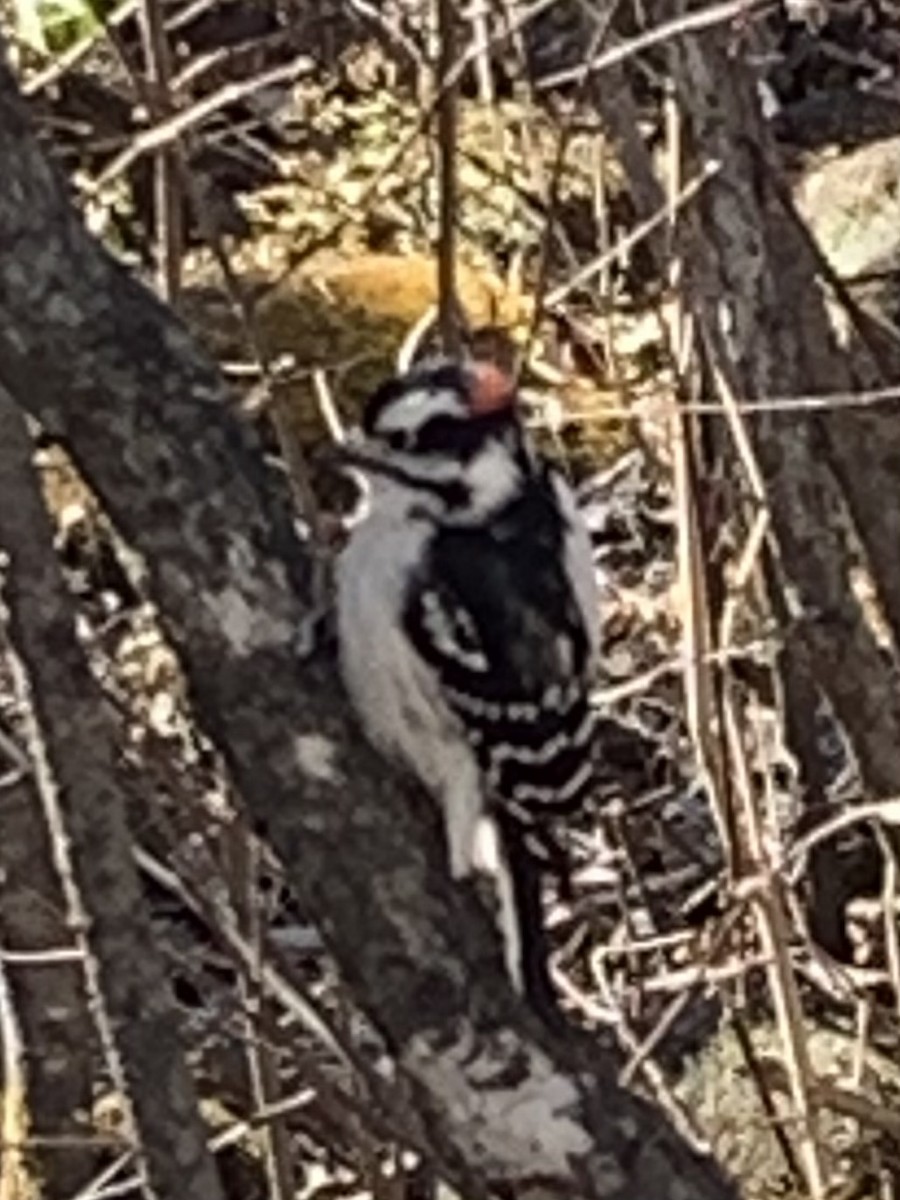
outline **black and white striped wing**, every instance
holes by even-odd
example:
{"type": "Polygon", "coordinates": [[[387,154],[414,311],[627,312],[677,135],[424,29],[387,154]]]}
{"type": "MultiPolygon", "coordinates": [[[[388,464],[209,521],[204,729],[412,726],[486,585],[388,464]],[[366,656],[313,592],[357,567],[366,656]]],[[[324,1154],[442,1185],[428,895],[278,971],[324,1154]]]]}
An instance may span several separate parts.
{"type": "Polygon", "coordinates": [[[426,566],[407,598],[405,618],[414,647],[439,676],[447,703],[461,721],[476,752],[495,799],[529,822],[543,813],[572,811],[582,800],[592,784],[591,749],[593,722],[587,696],[591,640],[583,605],[566,567],[567,526],[549,474],[536,477],[519,498],[484,525],[442,528],[435,536],[426,566]]]}

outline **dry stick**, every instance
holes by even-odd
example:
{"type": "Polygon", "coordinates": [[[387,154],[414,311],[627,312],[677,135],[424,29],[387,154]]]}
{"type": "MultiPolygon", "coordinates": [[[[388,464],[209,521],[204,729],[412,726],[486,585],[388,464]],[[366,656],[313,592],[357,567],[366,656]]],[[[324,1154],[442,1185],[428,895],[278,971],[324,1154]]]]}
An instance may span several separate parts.
{"type": "Polygon", "coordinates": [[[676,199],[641,222],[619,240],[613,248],[605,253],[597,256],[577,271],[571,278],[549,293],[546,298],[546,307],[553,307],[562,302],[575,289],[584,285],[617,259],[640,243],[658,228],[671,220],[672,203],[678,209],[683,207],[697,195],[706,182],[713,178],[719,169],[716,162],[707,162],[699,173],[680,188],[676,199]]]}
{"type": "MultiPolygon", "coordinates": [[[[900,401],[900,386],[865,389],[856,392],[842,392],[787,396],[775,396],[759,399],[739,398],[735,400],[739,406],[742,419],[772,413],[793,413],[799,416],[812,415],[823,412],[875,408],[881,405],[900,401]]],[[[678,404],[677,411],[698,415],[721,417],[727,416],[720,402],[691,401],[678,404]]],[[[640,416],[630,407],[604,409],[618,419],[640,420],[640,416]]],[[[590,419],[590,410],[581,411],[575,407],[567,414],[574,420],[590,419]]],[[[664,401],[660,411],[666,415],[664,401]]],[[[676,412],[674,403],[667,407],[676,412]]]]}
{"type": "Polygon", "coordinates": [[[93,192],[99,192],[107,183],[123,174],[143,155],[169,146],[181,136],[194,129],[211,115],[253,93],[278,82],[292,81],[313,69],[313,64],[307,55],[298,55],[291,62],[273,67],[248,79],[230,82],[184,109],[177,111],[155,125],[137,134],[126,149],[110,162],[93,182],[93,192]]]}
{"type": "Polygon", "coordinates": [[[757,864],[758,876],[740,881],[739,889],[745,891],[754,910],[763,954],[770,964],[768,971],[776,1018],[782,1043],[791,1098],[798,1118],[800,1153],[808,1186],[814,1199],[824,1196],[826,1188],[817,1128],[817,1111],[813,1096],[815,1079],[807,1042],[799,990],[790,955],[791,932],[787,918],[782,882],[766,856],[762,825],[754,798],[736,710],[730,688],[726,687],[723,700],[732,766],[736,769],[740,784],[735,790],[742,803],[742,825],[751,862],[757,864]]]}
{"type": "Polygon", "coordinates": [[[262,964],[257,964],[252,946],[240,931],[235,914],[218,893],[212,887],[202,891],[190,885],[176,872],[163,864],[144,848],[136,847],[134,853],[136,863],[155,883],[169,892],[187,909],[205,924],[211,934],[243,972],[250,973],[256,968],[267,997],[278,1003],[292,1019],[316,1039],[319,1044],[344,1066],[351,1067],[358,1065],[350,1048],[342,1043],[328,1016],[320,1010],[317,1004],[274,966],[268,956],[262,964]]]}
{"type": "MultiPolygon", "coordinates": [[[[683,598],[682,651],[685,660],[683,677],[687,723],[701,775],[707,782],[712,810],[717,826],[729,874],[732,878],[736,867],[736,849],[728,799],[729,793],[716,710],[717,682],[709,655],[712,648],[712,630],[704,538],[698,508],[699,490],[697,464],[698,431],[695,419],[677,411],[671,425],[674,494],[677,517],[677,560],[679,587],[683,598]]],[[[666,106],[667,158],[665,213],[670,244],[674,246],[678,216],[686,194],[682,179],[682,136],[680,114],[671,96],[666,106]]],[[[683,381],[678,389],[679,398],[689,394],[688,355],[694,344],[678,301],[668,333],[671,353],[678,379],[683,381]]],[[[677,289],[681,279],[682,263],[674,256],[670,265],[670,284],[677,289]]]]}
{"type": "Polygon", "coordinates": [[[849,1091],[834,1084],[829,1079],[817,1082],[814,1092],[815,1099],[818,1103],[887,1135],[896,1143],[900,1138],[900,1116],[883,1104],[873,1103],[868,1097],[849,1091]]]}
{"type": "Polygon", "coordinates": [[[746,19],[752,13],[761,14],[773,6],[770,0],[726,0],[705,9],[680,15],[605,51],[587,63],[557,72],[537,81],[536,85],[541,91],[572,83],[580,78],[585,67],[590,75],[594,76],[646,50],[687,33],[696,32],[725,23],[737,17],[746,19]]]}
{"type": "MultiPolygon", "coordinates": [[[[284,28],[267,35],[263,35],[233,47],[224,47],[195,55],[171,76],[170,85],[172,93],[179,96],[190,91],[203,81],[206,76],[222,68],[227,68],[229,74],[241,73],[242,68],[254,71],[259,60],[267,61],[272,54],[285,46],[293,49],[293,29],[284,28]],[[243,66],[247,63],[252,64],[247,68],[243,66]]],[[[227,133],[239,133],[242,124],[233,124],[228,128],[227,133]]],[[[165,23],[163,29],[168,36],[172,34],[171,23],[165,23]]],[[[248,123],[254,125],[260,123],[251,117],[248,123]]]]}
{"type": "MultiPolygon", "coordinates": [[[[233,896],[238,927],[253,947],[253,970],[244,970],[240,977],[240,990],[244,1008],[246,1061],[254,1107],[259,1110],[282,1099],[277,1060],[264,1032],[272,1013],[261,983],[262,969],[265,960],[258,880],[260,860],[259,847],[242,821],[236,821],[229,827],[226,847],[229,863],[227,882],[233,896]]],[[[288,1200],[294,1193],[290,1146],[287,1131],[281,1118],[275,1118],[263,1128],[263,1159],[269,1200],[288,1200]]]]}
{"type": "Polygon", "coordinates": [[[6,770],[0,775],[0,788],[13,785],[18,782],[24,777],[31,774],[31,763],[13,738],[0,728],[0,753],[6,756],[8,763],[6,770]]]}
{"type": "Polygon", "coordinates": [[[795,1154],[793,1145],[788,1137],[751,1037],[741,1014],[733,1011],[731,1022],[737,1042],[750,1076],[770,1123],[770,1128],[784,1158],[789,1172],[798,1184],[804,1184],[804,1174],[795,1154]]]}
{"type": "Polygon", "coordinates": [[[419,318],[410,326],[397,350],[396,359],[396,366],[398,374],[405,374],[413,364],[425,339],[433,328],[439,310],[436,305],[430,304],[423,311],[419,318]]]}
{"type": "MultiPolygon", "coordinates": [[[[741,732],[730,669],[723,667],[722,705],[730,761],[736,773],[736,794],[741,802],[741,842],[747,856],[746,864],[756,875],[741,886],[748,886],[764,956],[770,960],[769,981],[785,1057],[790,1094],[799,1122],[800,1154],[811,1195],[817,1199],[825,1194],[825,1179],[817,1133],[816,1107],[812,1098],[815,1081],[805,1032],[799,991],[789,952],[790,934],[783,892],[784,884],[769,860],[741,732]]],[[[751,530],[742,575],[748,579],[754,559],[762,548],[768,522],[768,503],[763,477],[737,403],[722,372],[713,371],[740,461],[754,491],[760,517],[751,530]]],[[[724,610],[719,629],[721,637],[730,636],[734,605],[724,610]]]]}
{"type": "MultiPolygon", "coordinates": [[[[644,987],[648,995],[663,995],[675,992],[679,994],[704,984],[717,985],[739,980],[744,981],[750,973],[766,967],[769,963],[762,955],[757,954],[737,959],[733,959],[718,966],[694,965],[679,969],[659,972],[645,982],[644,987]]],[[[680,994],[671,1004],[683,1007],[684,1002],[680,994]]]]}
{"type": "Polygon", "coordinates": [[[26,1160],[26,1146],[28,1119],[26,1073],[24,1065],[25,1049],[14,1009],[12,994],[3,967],[0,962],[0,1074],[3,1084],[0,1094],[0,1200],[15,1200],[30,1193],[29,1171],[26,1160]]]}
{"type": "MultiPolygon", "coordinates": [[[[642,1056],[635,1066],[635,1072],[639,1072],[659,1105],[669,1116],[676,1128],[695,1149],[708,1152],[708,1142],[703,1133],[695,1124],[693,1115],[673,1090],[660,1066],[650,1056],[642,1056]]],[[[597,970],[597,980],[609,1011],[614,1014],[613,1029],[619,1043],[623,1049],[634,1055],[639,1051],[640,1043],[619,1003],[605,967],[601,964],[597,970]]],[[[571,980],[563,978],[561,972],[555,976],[557,982],[570,997],[590,1016],[594,1007],[588,997],[583,994],[571,980]]],[[[598,1013],[601,1023],[609,1025],[609,1018],[607,1014],[598,1013]]]]}
{"type": "Polygon", "coordinates": [[[886,962],[893,992],[896,1011],[900,1014],[900,933],[898,933],[897,914],[898,866],[896,848],[882,825],[876,827],[876,835],[884,862],[884,874],[881,897],[885,943],[886,962]]]}
{"type": "Polygon", "coordinates": [[[475,42],[485,48],[477,56],[474,63],[478,86],[479,101],[486,106],[493,106],[495,99],[491,58],[488,47],[490,34],[489,29],[490,5],[489,0],[472,0],[470,7],[470,18],[475,42]]]}
{"type": "MultiPolygon", "coordinates": [[[[327,542],[321,533],[318,507],[310,481],[306,457],[286,407],[278,402],[278,383],[263,345],[252,307],[232,266],[219,231],[214,225],[191,168],[187,151],[182,142],[190,131],[176,133],[167,157],[173,166],[179,187],[177,199],[180,226],[180,196],[186,194],[202,237],[210,249],[222,274],[224,284],[258,368],[267,401],[273,401],[270,416],[285,462],[292,494],[297,510],[306,520],[312,533],[313,560],[316,568],[316,595],[324,598],[328,590],[328,560],[323,548],[327,542]]],[[[170,90],[163,92],[145,81],[135,67],[127,47],[114,29],[107,25],[106,33],[122,64],[130,76],[137,94],[154,117],[173,117],[174,113],[170,90]]],[[[140,0],[150,13],[146,52],[155,78],[169,78],[168,53],[161,13],[157,9],[158,0],[140,0]]],[[[174,274],[169,282],[180,279],[181,243],[166,239],[163,256],[172,263],[174,274]]]]}
{"type": "MultiPolygon", "coordinates": [[[[756,916],[764,958],[770,961],[769,975],[786,1061],[793,1103],[799,1117],[800,1147],[806,1176],[813,1196],[821,1196],[825,1190],[820,1150],[816,1136],[815,1107],[811,1100],[812,1070],[803,1029],[803,1013],[787,947],[790,940],[780,882],[767,864],[767,858],[737,711],[731,673],[725,665],[718,697],[726,750],[733,772],[728,779],[740,801],[742,838],[733,844],[733,851],[744,850],[738,859],[732,856],[732,866],[755,871],[756,881],[749,894],[756,916]]],[[[760,473],[736,405],[719,372],[717,380],[739,456],[754,487],[764,515],[766,500],[760,473]]],[[[765,515],[752,526],[742,565],[742,583],[750,576],[768,524],[765,515]]],[[[730,636],[734,615],[734,594],[731,606],[721,615],[719,637],[730,636]]],[[[729,805],[719,811],[725,829],[737,829],[736,816],[729,805]]]]}
{"type": "Polygon", "coordinates": [[[167,34],[172,35],[194,23],[207,12],[218,5],[218,0],[192,0],[166,18],[165,27],[167,34]]]}
{"type": "Polygon", "coordinates": [[[77,42],[68,50],[62,54],[56,55],[51,65],[22,83],[22,90],[25,96],[31,97],[51,86],[89,54],[99,37],[106,33],[107,27],[116,28],[131,16],[137,8],[139,0],[125,0],[110,13],[105,16],[101,30],[92,32],[89,36],[77,42]]]}
{"type": "MultiPolygon", "coordinates": [[[[725,646],[731,645],[739,604],[752,574],[758,567],[759,557],[770,522],[765,485],[740,413],[723,374],[711,363],[709,369],[719,393],[729,430],[738,452],[738,457],[750,482],[758,510],[739,556],[732,581],[724,597],[717,630],[717,645],[725,646]]],[[[745,806],[753,804],[750,774],[745,759],[733,694],[733,674],[731,661],[723,660],[720,673],[720,697],[728,752],[731,764],[738,774],[738,790],[745,806]]],[[[729,850],[733,866],[737,868],[759,869],[751,853],[750,861],[741,863],[742,843],[739,832],[740,819],[730,805],[720,816],[730,835],[729,850]]]]}
{"type": "MultiPolygon", "coordinates": [[[[744,800],[744,827],[750,853],[760,865],[760,873],[756,878],[743,880],[740,886],[745,892],[754,910],[763,954],[769,963],[768,972],[776,1019],[782,1044],[791,1099],[798,1119],[800,1155],[810,1193],[817,1200],[825,1195],[826,1185],[818,1134],[817,1109],[814,1098],[816,1081],[810,1057],[799,990],[789,951],[791,936],[783,894],[783,884],[772,867],[766,862],[762,831],[752,795],[746,786],[736,790],[744,800]]],[[[729,697],[728,709],[731,750],[742,764],[744,779],[748,774],[733,710],[729,697]]]]}
{"type": "Polygon", "coordinates": [[[26,965],[31,964],[48,965],[71,962],[82,962],[84,958],[84,953],[82,949],[61,947],[38,951],[11,951],[0,947],[0,967],[4,964],[15,965],[26,965]]]}
{"type": "MultiPolygon", "coordinates": [[[[598,273],[598,289],[602,318],[603,350],[610,377],[616,390],[623,395],[627,394],[627,384],[616,342],[616,326],[613,301],[611,263],[607,258],[611,247],[611,217],[609,201],[608,162],[607,142],[604,136],[598,133],[591,139],[592,177],[591,181],[595,220],[598,233],[597,240],[598,253],[607,260],[598,273]]],[[[566,414],[568,419],[570,411],[567,406],[566,414]]]]}
{"type": "Polygon", "coordinates": [[[439,225],[438,256],[438,322],[443,351],[456,356],[461,346],[460,308],[456,290],[456,226],[458,210],[457,140],[458,130],[458,81],[448,82],[457,60],[456,0],[437,0],[438,55],[436,69],[438,144],[439,225]]]}
{"type": "Polygon", "coordinates": [[[383,32],[408,55],[414,66],[423,69],[425,65],[422,53],[413,40],[407,36],[403,29],[384,12],[380,4],[371,3],[367,0],[343,0],[347,5],[375,27],[383,32]]]}
{"type": "MultiPolygon", "coordinates": [[[[170,304],[176,305],[181,288],[181,272],[185,241],[182,200],[177,157],[171,151],[161,150],[155,157],[153,187],[157,250],[159,254],[158,277],[160,294],[170,304]]],[[[155,120],[170,117],[174,110],[171,88],[171,62],[159,0],[140,0],[140,25],[146,68],[147,92],[151,100],[150,114],[155,120]]]]}
{"type": "MultiPolygon", "coordinates": [[[[548,293],[552,246],[556,229],[556,218],[559,205],[560,186],[575,117],[579,105],[583,102],[589,82],[589,75],[586,69],[579,79],[573,104],[568,118],[561,122],[544,202],[546,213],[540,246],[532,316],[520,358],[520,366],[528,364],[545,309],[554,303],[548,293]]],[[[618,4],[614,3],[605,15],[605,19],[596,23],[586,59],[591,59],[603,43],[609,31],[618,4]]]]}
{"type": "Polygon", "coordinates": [[[792,871],[800,868],[804,859],[812,849],[823,841],[857,824],[872,822],[897,827],[900,823],[900,797],[891,797],[855,805],[851,808],[818,825],[807,834],[795,841],[786,854],[785,863],[792,871]]]}
{"type": "MultiPolygon", "coordinates": [[[[171,94],[169,53],[157,0],[138,0],[141,33],[144,53],[145,73],[141,69],[130,46],[94,0],[89,0],[92,11],[132,85],[136,97],[154,121],[169,116],[174,110],[171,94]]],[[[159,292],[168,303],[175,304],[180,291],[182,262],[185,238],[176,152],[162,150],[156,156],[153,173],[153,189],[159,292]]]]}
{"type": "Polygon", "coordinates": [[[639,1041],[635,1039],[634,1044],[629,1047],[630,1056],[620,1073],[621,1082],[626,1086],[630,1086],[639,1070],[662,1041],[680,1015],[685,1012],[691,1001],[700,989],[713,980],[713,964],[728,941],[734,928],[743,916],[743,905],[737,905],[722,918],[701,961],[693,967],[697,974],[668,1005],[652,1029],[639,1041]]]}
{"type": "Polygon", "coordinates": [[[314,368],[311,374],[311,380],[320,414],[326,426],[329,435],[334,443],[338,445],[345,443],[347,439],[347,432],[339,413],[328,381],[327,372],[321,368],[314,368]]]}
{"type": "MultiPolygon", "coordinates": [[[[127,1151],[121,1154],[95,1175],[94,1179],[72,1196],[72,1200],[93,1200],[105,1190],[108,1183],[117,1177],[119,1173],[129,1167],[135,1156],[135,1151],[127,1151]]],[[[141,1184],[141,1176],[136,1175],[129,1178],[129,1191],[135,1191],[141,1184]]]]}
{"type": "Polygon", "coordinates": [[[854,1039],[852,1063],[850,1080],[851,1088],[855,1091],[859,1090],[863,1081],[866,1063],[866,1053],[873,1014],[873,1007],[870,997],[863,996],[858,999],[855,1011],[855,1022],[856,1033],[854,1039]]]}
{"type": "MultiPolygon", "coordinates": [[[[680,653],[617,684],[594,689],[591,694],[592,703],[597,707],[608,707],[647,692],[666,676],[684,672],[684,654],[680,653]]],[[[761,654],[770,654],[778,647],[778,640],[773,637],[725,646],[709,652],[705,659],[713,665],[730,660],[757,660],[761,654]]]]}

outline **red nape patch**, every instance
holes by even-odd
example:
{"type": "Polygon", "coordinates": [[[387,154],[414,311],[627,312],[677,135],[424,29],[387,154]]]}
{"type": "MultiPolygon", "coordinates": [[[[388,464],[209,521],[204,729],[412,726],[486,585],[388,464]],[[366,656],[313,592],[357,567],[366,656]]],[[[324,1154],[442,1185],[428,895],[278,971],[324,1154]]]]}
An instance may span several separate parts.
{"type": "Polygon", "coordinates": [[[471,373],[472,383],[470,394],[470,405],[473,412],[479,415],[498,411],[512,406],[515,401],[515,385],[512,377],[495,364],[487,362],[475,362],[469,368],[471,373]]]}

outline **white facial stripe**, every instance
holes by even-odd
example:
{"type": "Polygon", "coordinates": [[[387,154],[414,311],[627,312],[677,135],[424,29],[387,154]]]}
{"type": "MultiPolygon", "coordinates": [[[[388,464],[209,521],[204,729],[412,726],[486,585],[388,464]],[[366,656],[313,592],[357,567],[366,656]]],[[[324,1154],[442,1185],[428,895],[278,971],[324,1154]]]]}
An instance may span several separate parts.
{"type": "Polygon", "coordinates": [[[470,518],[482,519],[487,517],[512,499],[521,484],[521,470],[506,448],[496,442],[488,442],[470,462],[463,473],[463,478],[471,491],[470,518]]]}
{"type": "Polygon", "coordinates": [[[451,390],[432,391],[425,389],[414,389],[392,402],[378,418],[376,424],[377,429],[381,434],[423,427],[432,417],[443,415],[461,415],[465,412],[461,399],[451,390]]]}

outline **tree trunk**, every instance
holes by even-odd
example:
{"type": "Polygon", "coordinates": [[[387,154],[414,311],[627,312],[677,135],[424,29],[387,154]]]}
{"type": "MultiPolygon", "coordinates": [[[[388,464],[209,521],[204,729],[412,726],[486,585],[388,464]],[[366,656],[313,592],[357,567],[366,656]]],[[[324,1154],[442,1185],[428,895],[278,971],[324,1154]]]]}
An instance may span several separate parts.
{"type": "Polygon", "coordinates": [[[95,1008],[109,1058],[133,1118],[139,1154],[151,1194],[161,1200],[221,1200],[221,1192],[176,1027],[176,1018],[159,954],[155,952],[125,820],[124,787],[112,722],[77,638],[74,608],[52,548],[52,530],[31,465],[32,447],[22,414],[0,385],[0,546],[7,557],[6,586],[11,652],[28,691],[34,718],[29,724],[29,747],[52,837],[54,858],[67,891],[67,907],[80,918],[95,1008]]]}
{"type": "MultiPolygon", "coordinates": [[[[815,272],[816,263],[807,238],[777,180],[751,74],[730,48],[730,30],[682,37],[674,55],[676,78],[694,152],[719,163],[719,170],[705,186],[689,217],[688,299],[698,315],[709,356],[737,401],[853,390],[854,380],[847,357],[837,349],[815,272]]],[[[845,498],[829,463],[829,424],[809,413],[768,411],[745,416],[763,478],[783,571],[799,601],[799,618],[787,636],[802,639],[805,661],[847,731],[868,785],[879,795],[895,795],[900,787],[900,692],[895,668],[886,661],[863,609],[849,587],[853,559],[843,528],[845,498]]],[[[856,460],[852,471],[869,488],[896,434],[883,438],[883,454],[856,460]]],[[[892,489],[881,491],[882,528],[900,519],[900,507],[891,503],[892,489]]],[[[870,551],[882,544],[861,529],[870,551]]],[[[883,551],[872,559],[881,579],[883,551]]],[[[897,572],[896,541],[889,569],[897,572]]]]}
{"type": "MultiPolygon", "coordinates": [[[[96,1040],[87,1005],[84,970],[67,917],[65,900],[58,875],[54,868],[51,844],[30,762],[13,713],[7,725],[8,739],[14,726],[22,762],[16,763],[4,756],[3,774],[7,777],[0,787],[0,938],[7,958],[3,965],[23,1042],[30,1135],[40,1141],[29,1157],[41,1182],[41,1193],[49,1200],[65,1200],[85,1184],[94,1170],[95,1154],[87,1141],[91,1133],[92,1071],[96,1040]],[[67,950],[73,957],[60,957],[67,950]]],[[[0,667],[3,695],[13,695],[13,685],[4,663],[0,667]]]]}

